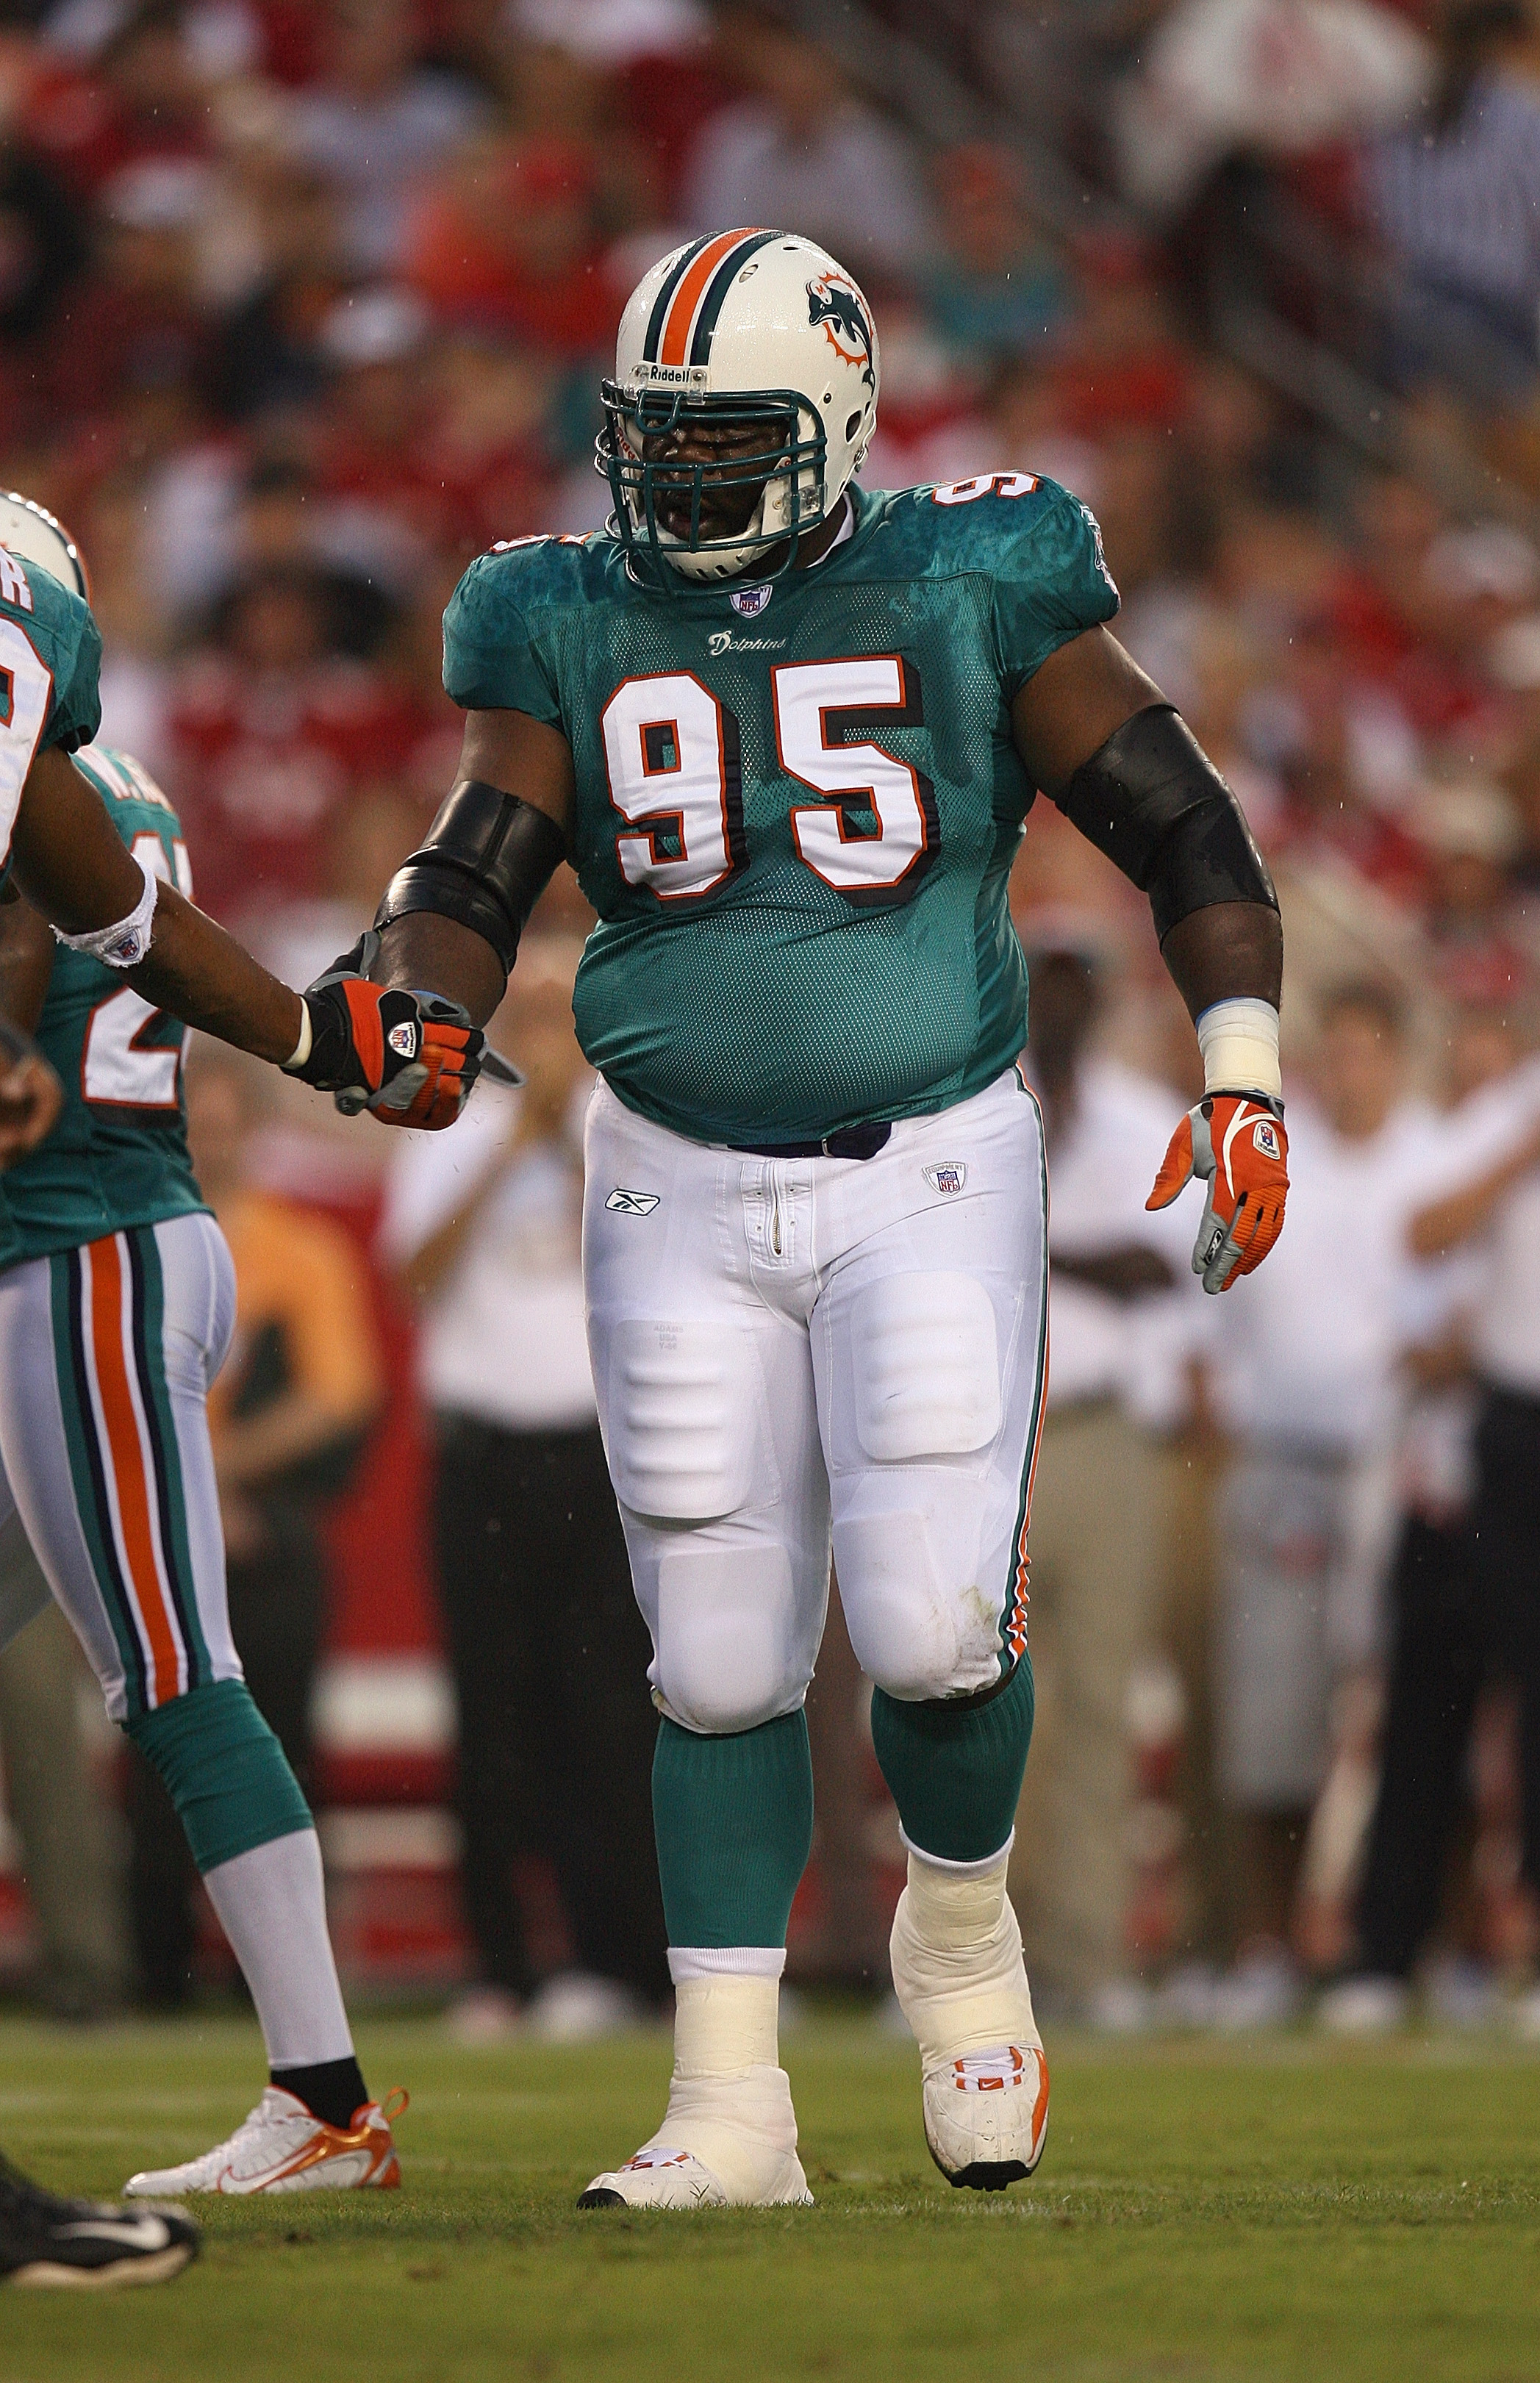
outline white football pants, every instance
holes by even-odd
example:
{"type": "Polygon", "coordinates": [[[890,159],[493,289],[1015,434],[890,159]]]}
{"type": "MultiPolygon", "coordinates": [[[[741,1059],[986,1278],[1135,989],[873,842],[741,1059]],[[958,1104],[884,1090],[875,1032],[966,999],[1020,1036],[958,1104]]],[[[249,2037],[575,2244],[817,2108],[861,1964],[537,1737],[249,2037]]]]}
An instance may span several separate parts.
{"type": "MultiPolygon", "coordinates": [[[[50,1587],[86,1650],[114,1720],[131,1718],[211,1680],[242,1676],[228,1624],[223,1539],[204,1401],[234,1327],[235,1279],[228,1246],[212,1216],[196,1214],[127,1231],[0,1273],[0,1451],[8,1489],[0,1482],[0,1522],[13,1500],[50,1587]]],[[[15,1595],[0,1610],[0,1643],[31,1616],[24,1568],[15,1595]]]]}
{"type": "Polygon", "coordinates": [[[995,1681],[1025,1646],[1027,1519],[1046,1374],[1046,1179],[1038,1105],[1014,1068],[979,1094],[933,1117],[898,1124],[872,1160],[764,1159],[694,1143],[631,1112],[600,1080],[588,1109],[584,1248],[591,1355],[602,1426],[640,1603],[655,1645],[650,1678],[661,1711],[696,1733],[738,1733],[797,1708],[805,1696],[823,1631],[832,1546],[851,1639],[865,1672],[893,1697],[915,1701],[973,1692],[995,1681]]]}

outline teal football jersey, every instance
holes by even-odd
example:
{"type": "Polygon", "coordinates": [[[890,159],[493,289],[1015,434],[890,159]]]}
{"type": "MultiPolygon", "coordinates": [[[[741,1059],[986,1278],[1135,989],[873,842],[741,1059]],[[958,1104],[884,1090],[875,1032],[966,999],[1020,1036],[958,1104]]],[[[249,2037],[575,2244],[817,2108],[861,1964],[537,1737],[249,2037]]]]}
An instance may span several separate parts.
{"type": "Polygon", "coordinates": [[[573,748],[577,789],[572,858],[598,919],[578,973],[573,1006],[582,1047],[622,1100],[654,1120],[699,1141],[742,1143],[808,1140],[854,1124],[930,1113],[971,1095],[1007,1068],[1026,1041],[1027,970],[1008,914],[1007,882],[1034,791],[1011,744],[1009,709],[1016,690],[1059,646],[1117,610],[1095,521],[1071,494],[1028,474],[1004,474],[947,488],[853,494],[853,532],[819,563],[765,586],[655,596],[635,583],[613,537],[520,540],[481,558],[462,580],[445,616],[445,688],[462,707],[518,709],[561,730],[573,748]]]}
{"type": "MultiPolygon", "coordinates": [[[[204,1207],[188,1152],[181,1076],[187,1030],[125,983],[121,971],[58,945],[36,1039],[64,1085],[65,1104],[58,1124],[40,1148],[0,1178],[0,1266],[93,1241],[118,1229],[154,1223],[204,1207]]],[[[179,823],[171,805],[136,762],[103,747],[76,756],[76,764],[98,789],[119,836],[142,862],[191,896],[191,874],[179,823]]]]}
{"type": "Polygon", "coordinates": [[[99,677],[102,640],[88,605],[43,569],[0,547],[0,862],[7,864],[15,821],[27,774],[38,751],[55,745],[71,751],[93,738],[100,723],[99,677]]]}

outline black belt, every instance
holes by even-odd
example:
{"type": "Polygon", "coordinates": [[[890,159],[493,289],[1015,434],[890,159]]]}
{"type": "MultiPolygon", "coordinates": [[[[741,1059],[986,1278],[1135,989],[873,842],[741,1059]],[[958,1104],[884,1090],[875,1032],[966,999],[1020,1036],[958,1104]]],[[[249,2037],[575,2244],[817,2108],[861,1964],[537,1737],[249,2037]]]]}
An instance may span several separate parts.
{"type": "Polygon", "coordinates": [[[840,1130],[818,1140],[773,1144],[729,1145],[738,1154],[771,1158],[798,1159],[822,1156],[860,1161],[869,1160],[881,1152],[890,1140],[893,1126],[888,1122],[872,1122],[840,1130]]]}

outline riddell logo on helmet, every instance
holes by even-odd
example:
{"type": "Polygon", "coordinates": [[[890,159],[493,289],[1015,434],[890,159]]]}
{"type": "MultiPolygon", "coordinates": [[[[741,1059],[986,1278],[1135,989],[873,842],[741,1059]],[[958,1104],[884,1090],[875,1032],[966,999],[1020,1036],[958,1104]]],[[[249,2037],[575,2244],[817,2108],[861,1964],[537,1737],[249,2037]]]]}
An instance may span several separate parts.
{"type": "Polygon", "coordinates": [[[703,365],[675,365],[639,360],[631,367],[629,377],[633,385],[647,384],[705,389],[709,378],[708,369],[703,365]]]}

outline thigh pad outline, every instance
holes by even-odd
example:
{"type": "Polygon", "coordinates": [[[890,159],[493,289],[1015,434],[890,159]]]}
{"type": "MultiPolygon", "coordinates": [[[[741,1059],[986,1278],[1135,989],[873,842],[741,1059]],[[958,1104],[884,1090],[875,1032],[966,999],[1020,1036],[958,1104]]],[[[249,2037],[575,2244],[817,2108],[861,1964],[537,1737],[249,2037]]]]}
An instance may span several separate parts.
{"type": "Polygon", "coordinates": [[[749,1335],[715,1323],[627,1317],[614,1326],[610,1341],[607,1442],[615,1489],[623,1505],[647,1517],[699,1522],[729,1515],[745,1503],[757,1471],[769,1461],[768,1436],[760,1429],[762,1395],[758,1358],[749,1335]]]}
{"type": "Polygon", "coordinates": [[[866,1455],[877,1463],[897,1463],[973,1453],[992,1444],[1000,1429],[1002,1415],[998,1340],[993,1305],[984,1286],[968,1274],[947,1272],[893,1274],[865,1287],[853,1301],[850,1324],[857,1435],[866,1455]]]}

